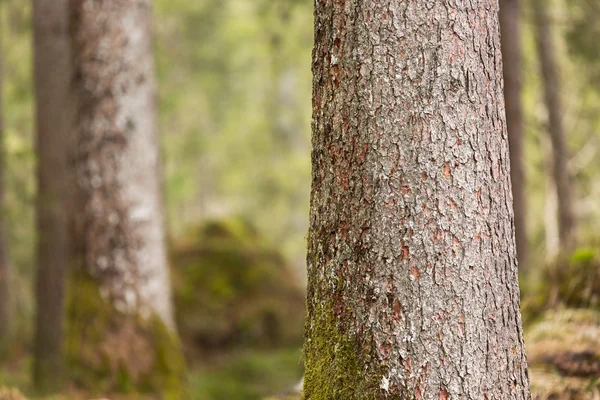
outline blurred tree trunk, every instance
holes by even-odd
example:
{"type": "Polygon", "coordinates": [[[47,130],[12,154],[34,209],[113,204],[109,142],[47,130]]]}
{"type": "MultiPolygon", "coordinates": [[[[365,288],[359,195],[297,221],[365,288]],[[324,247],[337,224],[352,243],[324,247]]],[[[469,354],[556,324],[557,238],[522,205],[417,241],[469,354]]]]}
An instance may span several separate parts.
{"type": "Polygon", "coordinates": [[[529,250],[526,223],[525,181],[523,161],[523,123],[521,95],[522,91],[521,74],[522,74],[520,32],[520,0],[501,0],[499,17],[501,28],[501,40],[503,64],[504,90],[506,109],[506,118],[508,134],[512,188],[516,243],[519,265],[521,272],[526,269],[529,250]]]}
{"type": "Polygon", "coordinates": [[[550,6],[546,0],[533,0],[536,31],[536,40],[544,91],[544,99],[548,114],[547,129],[551,140],[553,160],[553,177],[557,191],[559,235],[561,248],[568,251],[575,243],[575,227],[576,223],[573,205],[573,187],[568,170],[568,151],[566,143],[562,117],[564,110],[561,103],[560,86],[560,77],[557,62],[555,58],[555,47],[548,12],[550,6]]]}
{"type": "Polygon", "coordinates": [[[105,385],[113,390],[125,382],[134,386],[147,385],[149,390],[160,391],[169,398],[179,398],[183,371],[183,363],[174,324],[163,220],[159,148],[156,127],[154,63],[152,53],[150,1],[71,0],[70,9],[74,76],[73,83],[78,101],[76,124],[76,145],[74,149],[76,200],[76,214],[74,244],[77,262],[73,277],[69,311],[68,349],[71,360],[82,374],[89,373],[91,380],[98,372],[107,377],[105,385]]]}
{"type": "Polygon", "coordinates": [[[308,247],[308,290],[305,353],[306,369],[304,399],[530,399],[520,314],[516,251],[513,232],[508,148],[502,87],[502,73],[497,0],[479,0],[451,7],[445,2],[350,0],[343,2],[316,2],[313,62],[313,170],[308,247]]]}
{"type": "Polygon", "coordinates": [[[70,61],[69,40],[67,29],[67,0],[33,0],[34,51],[34,76],[36,107],[36,127],[37,183],[36,216],[37,244],[36,311],[34,349],[34,381],[37,387],[43,391],[58,390],[63,377],[64,303],[68,257],[68,232],[67,199],[68,183],[67,146],[72,128],[71,109],[73,105],[69,100],[70,61]]]}
{"type": "Polygon", "coordinates": [[[0,358],[5,349],[9,332],[10,312],[10,299],[9,278],[10,270],[7,252],[5,205],[5,184],[4,177],[6,165],[5,164],[5,141],[3,113],[4,108],[2,95],[3,85],[3,59],[2,48],[0,45],[0,358]]]}

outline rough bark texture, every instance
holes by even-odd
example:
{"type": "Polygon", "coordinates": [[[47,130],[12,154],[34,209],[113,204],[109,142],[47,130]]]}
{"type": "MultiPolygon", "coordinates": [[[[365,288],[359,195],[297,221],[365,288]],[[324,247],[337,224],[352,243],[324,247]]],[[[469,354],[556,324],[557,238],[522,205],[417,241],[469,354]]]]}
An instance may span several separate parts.
{"type": "Polygon", "coordinates": [[[348,0],[315,2],[315,46],[313,54],[313,175],[308,246],[308,311],[305,348],[306,369],[304,399],[529,399],[530,395],[521,324],[502,77],[497,0],[443,1],[348,0]]]}
{"type": "Polygon", "coordinates": [[[523,123],[521,93],[522,84],[521,73],[520,14],[520,0],[500,0],[500,10],[499,17],[501,29],[501,41],[503,64],[504,90],[506,109],[506,119],[508,134],[510,161],[511,184],[512,188],[516,244],[520,270],[525,271],[529,249],[526,225],[525,179],[523,161],[523,123]]]}
{"type": "Polygon", "coordinates": [[[5,209],[4,203],[5,193],[4,174],[5,170],[4,143],[3,99],[2,97],[3,77],[3,58],[1,53],[2,49],[0,45],[0,357],[5,347],[9,331],[10,311],[10,299],[9,284],[8,280],[10,271],[7,252],[7,246],[4,217],[5,209]]]}
{"type": "Polygon", "coordinates": [[[56,389],[62,380],[64,328],[64,304],[68,255],[68,210],[66,206],[68,186],[67,144],[72,128],[72,104],[69,100],[70,63],[69,41],[67,29],[67,0],[33,0],[35,90],[36,98],[36,122],[37,186],[36,215],[37,243],[36,309],[34,355],[34,380],[39,389],[46,390],[56,389]]]}
{"type": "Polygon", "coordinates": [[[157,390],[167,390],[176,398],[173,375],[182,371],[176,357],[179,352],[174,328],[159,179],[160,164],[155,115],[155,83],[151,39],[151,9],[149,0],[70,0],[70,17],[74,66],[74,85],[78,102],[77,133],[74,161],[77,210],[75,250],[80,267],[75,272],[69,311],[72,322],[69,333],[69,353],[81,369],[94,370],[108,366],[107,382],[110,386],[121,385],[123,372],[131,384],[137,387],[149,385],[157,390]],[[170,349],[165,353],[158,350],[165,338],[161,333],[166,331],[170,349]],[[96,297],[101,304],[92,304],[88,299],[96,297]],[[85,332],[90,329],[97,331],[93,336],[85,332]]]}
{"type": "Polygon", "coordinates": [[[549,3],[545,0],[533,0],[536,31],[536,41],[544,91],[544,99],[548,113],[547,128],[552,143],[553,177],[556,187],[558,207],[558,220],[560,244],[563,250],[568,250],[575,244],[575,216],[573,206],[573,189],[568,170],[568,152],[562,119],[563,108],[561,103],[560,86],[560,78],[555,53],[555,48],[548,13],[549,3]]]}

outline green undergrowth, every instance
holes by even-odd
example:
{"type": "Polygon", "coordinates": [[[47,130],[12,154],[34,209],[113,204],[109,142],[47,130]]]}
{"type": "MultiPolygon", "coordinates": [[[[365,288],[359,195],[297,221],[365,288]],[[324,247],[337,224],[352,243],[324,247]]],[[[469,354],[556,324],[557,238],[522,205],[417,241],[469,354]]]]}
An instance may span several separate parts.
{"type": "MultiPolygon", "coordinates": [[[[195,400],[258,400],[277,393],[281,393],[298,382],[303,375],[303,366],[301,360],[301,350],[297,347],[266,350],[250,350],[238,351],[212,358],[194,366],[190,370],[187,377],[188,389],[188,396],[180,399],[189,398],[195,400]]],[[[112,400],[154,400],[158,398],[149,394],[145,397],[130,393],[96,393],[93,397],[89,392],[67,389],[60,395],[45,397],[36,396],[31,387],[29,376],[29,361],[25,359],[19,362],[18,368],[4,369],[0,368],[0,386],[5,385],[12,388],[19,388],[29,400],[86,400],[98,398],[108,398],[112,400]]]]}

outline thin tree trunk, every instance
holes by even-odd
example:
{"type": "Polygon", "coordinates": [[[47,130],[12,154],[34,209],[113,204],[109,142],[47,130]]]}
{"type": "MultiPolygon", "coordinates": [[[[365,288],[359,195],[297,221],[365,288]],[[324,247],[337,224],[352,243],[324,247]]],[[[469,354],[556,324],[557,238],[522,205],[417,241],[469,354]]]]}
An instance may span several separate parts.
{"type": "Polygon", "coordinates": [[[513,204],[515,223],[515,232],[517,252],[520,271],[526,270],[529,247],[526,225],[525,179],[523,161],[523,124],[521,95],[522,91],[521,76],[522,71],[521,58],[520,27],[520,0],[501,0],[499,17],[501,29],[501,38],[503,65],[504,89],[509,147],[513,204]]]}
{"type": "Polygon", "coordinates": [[[155,113],[155,82],[150,29],[151,19],[150,1],[72,0],[70,14],[74,68],[74,84],[78,101],[76,128],[77,134],[74,156],[76,179],[76,251],[78,266],[74,274],[73,291],[70,307],[69,353],[77,367],[87,372],[104,372],[108,378],[105,384],[111,388],[119,387],[123,373],[134,386],[148,385],[152,389],[177,398],[183,365],[174,326],[169,275],[166,254],[160,179],[160,162],[155,113]],[[119,343],[120,351],[114,352],[115,343],[119,343]],[[96,335],[86,334],[92,328],[96,335]]]}
{"type": "MultiPolygon", "coordinates": [[[[2,46],[0,46],[0,357],[6,348],[9,331],[10,313],[10,301],[9,278],[10,269],[7,251],[5,207],[5,184],[4,175],[6,166],[5,163],[5,145],[3,112],[4,108],[3,103],[2,91],[3,87],[3,63],[2,46]]],[[[0,22],[0,29],[3,27],[0,22]]]]}
{"type": "Polygon", "coordinates": [[[33,0],[33,6],[35,91],[36,99],[36,122],[37,188],[36,213],[37,247],[36,308],[34,353],[34,381],[39,389],[46,391],[58,389],[63,378],[64,304],[68,255],[68,234],[67,197],[68,185],[67,144],[71,131],[71,109],[73,105],[69,100],[70,61],[69,40],[67,29],[67,0],[33,0]]]}
{"type": "Polygon", "coordinates": [[[575,243],[575,227],[576,223],[573,205],[573,189],[567,166],[568,162],[568,151],[566,143],[562,117],[564,110],[561,103],[560,86],[560,77],[557,62],[555,58],[555,51],[548,13],[549,3],[545,0],[534,0],[534,9],[536,32],[536,40],[544,91],[544,98],[548,114],[548,124],[547,129],[552,143],[553,171],[553,176],[557,193],[559,235],[561,248],[568,251],[575,243]]]}
{"type": "Polygon", "coordinates": [[[444,1],[347,0],[346,2],[315,2],[315,47],[313,53],[313,175],[308,246],[308,290],[305,353],[306,369],[304,399],[530,399],[530,393],[522,334],[505,120],[497,0],[475,0],[451,5],[444,1]]]}

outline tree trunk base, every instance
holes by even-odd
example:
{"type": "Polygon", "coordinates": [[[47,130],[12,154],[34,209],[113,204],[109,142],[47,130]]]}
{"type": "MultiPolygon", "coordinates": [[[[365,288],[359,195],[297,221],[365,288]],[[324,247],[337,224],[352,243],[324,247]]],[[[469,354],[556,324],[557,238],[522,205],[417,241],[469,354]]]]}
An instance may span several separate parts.
{"type": "Polygon", "coordinates": [[[139,316],[120,313],[102,299],[96,283],[88,278],[80,278],[71,285],[69,296],[69,324],[67,330],[67,353],[70,376],[76,386],[91,392],[160,393],[163,399],[185,399],[185,363],[182,355],[179,341],[158,317],[144,319],[139,316]]]}

